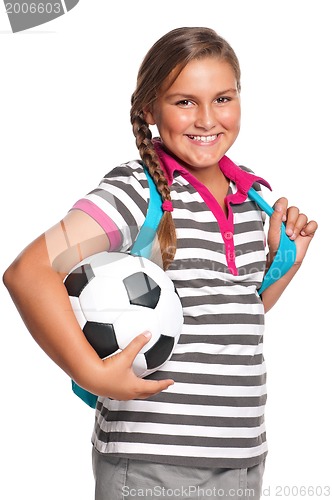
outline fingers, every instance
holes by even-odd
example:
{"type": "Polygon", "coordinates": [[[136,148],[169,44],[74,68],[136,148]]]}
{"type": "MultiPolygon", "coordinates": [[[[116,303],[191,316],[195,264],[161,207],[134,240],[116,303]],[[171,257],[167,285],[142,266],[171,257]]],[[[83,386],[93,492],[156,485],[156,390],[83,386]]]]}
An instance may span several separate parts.
{"type": "Polygon", "coordinates": [[[103,361],[107,370],[112,371],[113,376],[107,377],[108,383],[108,397],[119,400],[144,399],[167,389],[171,385],[175,383],[172,379],[160,380],[148,380],[137,377],[132,368],[133,362],[137,355],[144,345],[148,343],[151,338],[151,332],[144,332],[133,339],[121,353],[117,353],[103,361]]]}
{"type": "Polygon", "coordinates": [[[282,222],[286,221],[286,217],[288,200],[285,198],[279,198],[274,205],[274,211],[270,219],[269,227],[268,238],[269,253],[271,258],[273,258],[279,246],[280,238],[280,229],[282,222]]]}
{"type": "Polygon", "coordinates": [[[304,226],[300,232],[301,236],[308,236],[312,237],[315,233],[318,227],[318,225],[316,221],[310,221],[304,226]]]}
{"type": "Polygon", "coordinates": [[[287,217],[286,214],[287,212],[288,202],[287,198],[283,197],[280,197],[275,203],[273,209],[274,207],[275,212],[275,216],[279,221],[279,219],[285,222],[287,217]]]}
{"type": "MultiPolygon", "coordinates": [[[[144,399],[148,397],[156,394],[168,388],[169,386],[174,384],[174,381],[170,379],[161,380],[159,381],[151,380],[147,380],[137,377],[136,385],[135,390],[135,398],[140,399],[144,399]]],[[[144,332],[133,339],[123,351],[124,354],[126,354],[130,367],[138,353],[141,349],[151,338],[151,332],[144,332]]]]}
{"type": "Polygon", "coordinates": [[[299,211],[298,207],[294,206],[288,207],[288,200],[283,197],[277,200],[274,206],[275,211],[271,218],[272,230],[276,230],[278,225],[280,226],[281,221],[286,223],[286,233],[290,239],[295,240],[299,235],[304,236],[313,236],[318,226],[315,220],[308,222],[308,217],[299,211]]]}
{"type": "Polygon", "coordinates": [[[301,213],[297,207],[292,206],[287,209],[286,233],[290,238],[290,239],[295,240],[300,233],[302,229],[307,225],[308,219],[306,215],[301,213]]]}
{"type": "Polygon", "coordinates": [[[151,333],[147,331],[137,336],[127,345],[125,349],[123,349],[123,353],[125,353],[127,358],[130,365],[131,366],[135,358],[139,352],[144,346],[144,345],[148,343],[151,338],[151,333]]]}
{"type": "Polygon", "coordinates": [[[135,397],[138,399],[144,399],[156,394],[157,394],[162,391],[167,389],[169,387],[174,384],[174,381],[170,379],[161,380],[159,381],[152,380],[138,379],[143,383],[141,384],[140,385],[140,390],[137,396],[135,397]]]}

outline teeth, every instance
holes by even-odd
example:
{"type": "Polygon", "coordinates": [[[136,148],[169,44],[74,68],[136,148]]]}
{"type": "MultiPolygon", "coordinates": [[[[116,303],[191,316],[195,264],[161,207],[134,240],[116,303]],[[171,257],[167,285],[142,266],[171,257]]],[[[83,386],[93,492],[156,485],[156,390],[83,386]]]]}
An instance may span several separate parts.
{"type": "Polygon", "coordinates": [[[196,141],[205,142],[211,142],[217,138],[217,135],[205,136],[188,135],[189,138],[196,141]]]}

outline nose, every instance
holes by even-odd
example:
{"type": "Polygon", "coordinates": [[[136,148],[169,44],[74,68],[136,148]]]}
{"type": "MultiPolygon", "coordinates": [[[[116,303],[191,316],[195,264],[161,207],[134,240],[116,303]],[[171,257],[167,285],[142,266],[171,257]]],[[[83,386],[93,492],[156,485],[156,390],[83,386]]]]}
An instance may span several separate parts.
{"type": "Polygon", "coordinates": [[[201,128],[205,130],[211,130],[216,124],[216,120],[215,116],[214,111],[211,105],[207,104],[206,105],[202,105],[198,107],[196,116],[195,125],[197,128],[201,128]]]}

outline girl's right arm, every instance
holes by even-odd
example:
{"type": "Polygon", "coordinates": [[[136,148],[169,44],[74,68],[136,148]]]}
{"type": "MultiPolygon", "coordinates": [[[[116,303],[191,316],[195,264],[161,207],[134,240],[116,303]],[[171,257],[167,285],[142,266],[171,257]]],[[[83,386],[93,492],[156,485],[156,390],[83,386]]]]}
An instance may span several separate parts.
{"type": "Polygon", "coordinates": [[[109,241],[103,230],[90,216],[78,210],[73,210],[59,223],[34,241],[18,256],[5,273],[3,279],[22,318],[34,339],[55,363],[59,366],[79,385],[91,393],[120,400],[126,400],[136,398],[145,398],[164,390],[174,382],[170,380],[156,381],[140,379],[134,373],[131,367],[134,359],[138,352],[148,341],[149,337],[144,334],[139,335],[122,352],[102,361],[86,339],[74,315],[63,280],[73,266],[89,255],[109,249],[109,241]]]}

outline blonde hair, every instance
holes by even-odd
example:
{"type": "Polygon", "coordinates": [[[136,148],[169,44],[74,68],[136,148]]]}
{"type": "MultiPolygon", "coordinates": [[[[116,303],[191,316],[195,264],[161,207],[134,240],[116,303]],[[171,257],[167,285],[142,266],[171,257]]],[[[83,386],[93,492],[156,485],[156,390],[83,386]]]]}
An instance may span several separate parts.
{"type": "MultiPolygon", "coordinates": [[[[151,131],[145,119],[143,110],[151,106],[157,98],[161,89],[173,71],[172,77],[168,82],[168,88],[172,85],[182,70],[190,61],[207,57],[217,57],[229,63],[233,69],[236,78],[238,91],[240,91],[240,69],[237,57],[231,46],[212,29],[201,27],[183,27],[172,30],[159,39],[150,49],[143,60],[138,72],[136,89],[132,95],[130,116],[137,147],[141,158],[154,181],[163,201],[171,201],[170,187],[160,164],[158,156],[153,145],[151,131]]],[[[176,231],[171,212],[165,211],[161,220],[157,233],[162,259],[163,268],[167,269],[174,258],[176,247],[176,231]]]]}

